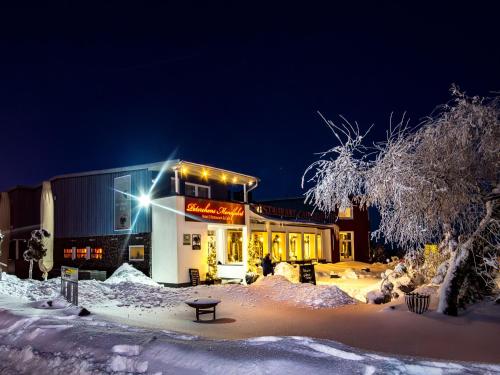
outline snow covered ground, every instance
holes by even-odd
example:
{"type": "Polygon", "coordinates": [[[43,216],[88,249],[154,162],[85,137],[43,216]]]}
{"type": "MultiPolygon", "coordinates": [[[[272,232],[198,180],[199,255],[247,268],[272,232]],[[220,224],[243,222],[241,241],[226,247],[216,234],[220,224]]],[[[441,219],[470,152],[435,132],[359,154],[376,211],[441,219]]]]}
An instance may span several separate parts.
{"type": "MultiPolygon", "coordinates": [[[[328,285],[315,287],[309,284],[298,284],[292,283],[282,276],[271,276],[258,281],[250,286],[234,284],[208,286],[202,285],[192,288],[170,288],[161,286],[128,264],[124,264],[109,278],[103,282],[92,280],[79,281],[79,301],[82,306],[87,307],[107,306],[149,308],[157,307],[166,308],[171,308],[183,303],[187,299],[203,296],[208,297],[221,298],[242,304],[252,306],[270,301],[288,304],[298,307],[307,308],[331,308],[354,303],[354,300],[336,286],[328,285]]],[[[60,293],[60,278],[51,279],[46,282],[35,280],[20,280],[16,276],[4,274],[4,279],[0,285],[0,293],[32,301],[52,298],[60,293]]]]}
{"type": "MultiPolygon", "coordinates": [[[[200,286],[193,288],[167,288],[160,286],[126,263],[105,282],[81,281],[79,301],[94,314],[78,318],[77,311],[58,297],[60,279],[46,281],[22,280],[7,274],[0,283],[0,374],[161,373],[226,373],[230,374],[299,373],[309,370],[324,371],[329,373],[396,374],[500,373],[500,365],[416,359],[413,354],[421,355],[424,345],[429,356],[444,358],[442,347],[460,341],[454,333],[461,330],[470,342],[461,342],[462,352],[451,354],[451,358],[470,358],[496,362],[495,347],[490,344],[499,338],[494,331],[500,327],[497,313],[482,315],[469,315],[470,321],[455,320],[450,324],[430,314],[419,316],[403,310],[357,303],[335,285],[294,284],[282,276],[267,277],[251,285],[200,286]],[[218,309],[218,318],[215,322],[194,323],[194,311],[182,302],[192,297],[215,297],[223,301],[218,309]],[[334,337],[366,350],[356,349],[329,339],[334,337]],[[412,354],[407,356],[376,353],[369,350],[412,354]],[[429,340],[424,333],[434,334],[444,326],[445,331],[429,340]],[[470,347],[478,349],[470,354],[470,347]]],[[[360,265],[348,264],[336,269],[320,268],[319,279],[323,277],[321,273],[339,272],[348,280],[366,279],[360,265]]]]}
{"type": "MultiPolygon", "coordinates": [[[[339,263],[317,264],[315,266],[316,280],[318,285],[326,285],[335,286],[357,301],[365,303],[367,293],[374,290],[380,290],[380,285],[382,281],[382,274],[388,269],[388,265],[379,263],[370,264],[354,261],[338,262],[339,263]]],[[[295,283],[299,283],[299,266],[283,262],[276,265],[275,274],[283,276],[295,283]]]]}
{"type": "Polygon", "coordinates": [[[16,374],[94,374],[117,373],[180,374],[302,374],[307,371],[336,374],[500,374],[500,366],[496,365],[438,361],[385,355],[358,350],[333,341],[298,337],[259,337],[243,340],[212,340],[166,331],[146,330],[102,321],[94,316],[78,317],[67,313],[65,309],[38,310],[16,299],[0,296],[3,308],[0,312],[0,373],[5,375],[16,374]]]}

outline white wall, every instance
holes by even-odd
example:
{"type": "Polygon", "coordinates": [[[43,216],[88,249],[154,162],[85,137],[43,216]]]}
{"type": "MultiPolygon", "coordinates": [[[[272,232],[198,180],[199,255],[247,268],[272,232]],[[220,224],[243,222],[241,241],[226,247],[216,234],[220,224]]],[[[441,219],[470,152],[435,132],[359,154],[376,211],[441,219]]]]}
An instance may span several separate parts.
{"type": "MultiPolygon", "coordinates": [[[[179,216],[177,223],[177,231],[178,235],[177,240],[177,252],[178,266],[177,264],[178,274],[177,283],[186,283],[190,282],[189,275],[189,268],[195,268],[199,269],[200,276],[200,280],[205,280],[208,269],[208,240],[207,235],[208,225],[202,222],[186,221],[183,216],[179,216]],[[192,245],[183,245],[183,234],[201,234],[201,250],[193,250],[192,245]]],[[[179,211],[184,212],[184,207],[185,197],[178,197],[177,208],[179,211]]]]}
{"type": "Polygon", "coordinates": [[[178,284],[177,249],[177,245],[178,231],[177,222],[181,216],[174,212],[177,208],[177,201],[178,197],[167,197],[153,200],[152,211],[152,277],[156,282],[178,284]]]}

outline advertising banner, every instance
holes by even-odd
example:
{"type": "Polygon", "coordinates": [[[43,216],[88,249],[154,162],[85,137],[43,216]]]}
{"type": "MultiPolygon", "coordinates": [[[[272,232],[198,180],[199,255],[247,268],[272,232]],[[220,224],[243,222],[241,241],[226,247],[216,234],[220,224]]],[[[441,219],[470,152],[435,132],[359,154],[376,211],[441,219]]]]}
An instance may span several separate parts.
{"type": "Polygon", "coordinates": [[[131,176],[129,175],[114,178],[114,230],[129,230],[131,227],[131,176]]]}

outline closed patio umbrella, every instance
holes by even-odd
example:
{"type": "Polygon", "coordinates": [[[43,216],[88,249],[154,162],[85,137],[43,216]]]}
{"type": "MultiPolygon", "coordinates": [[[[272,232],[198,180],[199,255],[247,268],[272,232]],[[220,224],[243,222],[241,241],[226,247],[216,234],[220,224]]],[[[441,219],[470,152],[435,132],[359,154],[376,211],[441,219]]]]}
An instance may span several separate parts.
{"type": "Polygon", "coordinates": [[[46,279],[49,271],[53,268],[53,254],[54,232],[54,201],[52,193],[50,181],[43,181],[40,205],[40,227],[48,231],[51,237],[44,239],[44,245],[47,250],[46,254],[39,263],[40,270],[43,272],[44,279],[46,279]]]}

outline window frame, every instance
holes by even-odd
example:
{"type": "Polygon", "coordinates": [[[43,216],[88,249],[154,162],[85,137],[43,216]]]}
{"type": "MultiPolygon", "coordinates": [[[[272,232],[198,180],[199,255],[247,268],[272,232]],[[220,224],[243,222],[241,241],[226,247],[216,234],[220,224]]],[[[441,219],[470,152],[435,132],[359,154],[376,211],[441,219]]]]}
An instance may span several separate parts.
{"type": "MultiPolygon", "coordinates": [[[[350,214],[349,216],[341,216],[341,211],[339,208],[337,216],[339,220],[353,220],[353,215],[354,207],[352,206],[353,207],[348,207],[350,214]]],[[[345,212],[345,211],[346,210],[342,211],[345,212]]]]}
{"type": "Polygon", "coordinates": [[[339,257],[340,261],[346,260],[350,260],[354,261],[355,259],[355,240],[354,236],[355,232],[353,231],[339,231],[339,257]],[[352,249],[352,253],[351,255],[352,259],[341,258],[341,242],[343,241],[352,243],[351,244],[352,249]],[[351,239],[349,240],[343,240],[340,238],[340,234],[342,233],[350,233],[351,235],[351,239]]]}
{"type": "MultiPolygon", "coordinates": [[[[184,183],[185,192],[186,190],[186,186],[191,186],[195,188],[195,193],[194,197],[200,198],[199,193],[199,188],[207,188],[208,190],[208,199],[211,199],[211,187],[210,185],[206,185],[194,183],[186,181],[184,183]]],[[[190,195],[184,194],[187,196],[192,196],[190,195]]]]}
{"type": "Polygon", "coordinates": [[[128,261],[131,262],[144,262],[145,260],[145,245],[129,245],[128,248],[129,253],[128,256],[128,261]],[[131,255],[131,248],[136,248],[138,247],[142,247],[143,251],[142,255],[143,253],[142,259],[132,259],[130,255],[131,255]]]}

